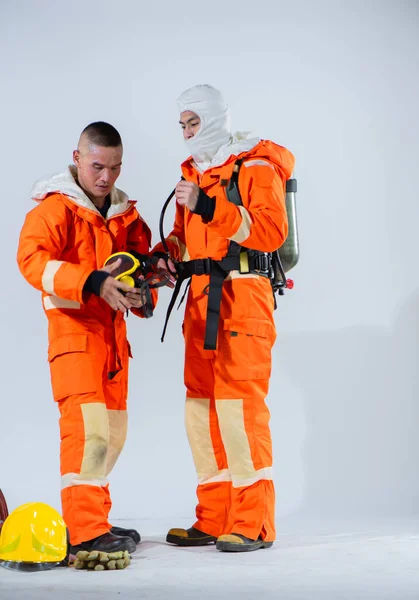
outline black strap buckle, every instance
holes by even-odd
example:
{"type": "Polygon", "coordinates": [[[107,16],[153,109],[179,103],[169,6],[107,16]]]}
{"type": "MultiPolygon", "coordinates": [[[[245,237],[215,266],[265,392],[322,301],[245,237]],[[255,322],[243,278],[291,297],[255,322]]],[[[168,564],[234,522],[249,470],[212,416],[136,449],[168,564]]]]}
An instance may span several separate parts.
{"type": "Polygon", "coordinates": [[[201,275],[210,274],[211,270],[211,260],[210,258],[207,258],[203,259],[195,259],[193,262],[193,273],[196,275],[201,275]]]}
{"type": "Polygon", "coordinates": [[[270,263],[269,256],[265,254],[257,254],[254,258],[254,270],[259,271],[266,273],[269,272],[270,268],[270,263]]]}

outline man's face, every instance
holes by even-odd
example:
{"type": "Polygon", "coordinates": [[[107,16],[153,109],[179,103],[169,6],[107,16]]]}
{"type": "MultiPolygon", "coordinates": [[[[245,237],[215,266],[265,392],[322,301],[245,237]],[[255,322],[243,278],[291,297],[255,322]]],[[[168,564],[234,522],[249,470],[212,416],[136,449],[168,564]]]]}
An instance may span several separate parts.
{"type": "Polygon", "coordinates": [[[104,147],[86,143],[79,144],[79,149],[73,152],[73,160],[77,169],[78,177],[78,181],[80,185],[91,199],[103,200],[110,192],[114,184],[120,173],[122,162],[122,156],[123,152],[122,147],[104,147]]]}
{"type": "Polygon", "coordinates": [[[201,123],[200,117],[195,113],[191,111],[185,111],[181,113],[181,117],[179,122],[181,125],[183,132],[183,136],[185,140],[192,138],[198,131],[200,127],[201,123]]]}

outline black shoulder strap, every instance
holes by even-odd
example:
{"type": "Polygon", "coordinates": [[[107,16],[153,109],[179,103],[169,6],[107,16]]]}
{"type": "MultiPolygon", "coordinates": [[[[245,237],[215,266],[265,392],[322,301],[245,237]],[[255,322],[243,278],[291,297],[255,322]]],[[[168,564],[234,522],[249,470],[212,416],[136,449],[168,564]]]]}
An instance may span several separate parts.
{"type": "Polygon", "coordinates": [[[243,159],[238,159],[235,163],[233,168],[233,172],[227,187],[226,190],[226,194],[229,201],[238,206],[242,206],[242,202],[239,190],[238,184],[238,180],[240,168],[243,162],[243,159]]]}

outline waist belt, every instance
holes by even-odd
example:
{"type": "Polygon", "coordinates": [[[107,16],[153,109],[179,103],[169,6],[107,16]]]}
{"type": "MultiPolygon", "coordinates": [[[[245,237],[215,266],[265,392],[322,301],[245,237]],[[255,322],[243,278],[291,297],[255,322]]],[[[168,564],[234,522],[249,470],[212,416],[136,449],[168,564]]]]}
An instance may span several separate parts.
{"type": "Polygon", "coordinates": [[[209,275],[210,279],[207,293],[208,297],[204,350],[215,350],[217,345],[217,339],[222,293],[222,287],[225,279],[231,271],[236,270],[243,274],[252,273],[269,278],[271,271],[271,255],[254,250],[250,250],[233,256],[227,256],[218,261],[209,258],[197,259],[177,264],[178,277],[167,312],[161,341],[163,341],[170,315],[180,291],[182,283],[193,275],[209,275]]]}

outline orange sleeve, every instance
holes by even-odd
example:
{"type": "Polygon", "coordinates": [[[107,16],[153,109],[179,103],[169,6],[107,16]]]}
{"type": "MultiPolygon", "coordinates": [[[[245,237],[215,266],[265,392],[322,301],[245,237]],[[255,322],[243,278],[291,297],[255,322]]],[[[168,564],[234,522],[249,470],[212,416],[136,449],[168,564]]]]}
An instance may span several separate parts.
{"type": "Polygon", "coordinates": [[[250,160],[242,164],[239,176],[239,187],[243,206],[237,206],[228,201],[224,191],[216,196],[216,204],[213,219],[208,223],[208,227],[216,229],[218,234],[245,247],[265,252],[272,252],[281,246],[287,237],[288,229],[288,223],[285,202],[285,183],[290,174],[275,169],[273,165],[266,160],[250,160]]]}
{"type": "Polygon", "coordinates": [[[83,303],[83,287],[92,270],[91,266],[75,264],[60,260],[63,251],[67,244],[67,238],[71,216],[63,203],[59,199],[50,196],[28,213],[21,231],[18,245],[17,260],[19,268],[23,276],[33,287],[44,292],[58,297],[83,303]]]}
{"type": "MultiPolygon", "coordinates": [[[[170,254],[171,258],[177,261],[189,260],[186,247],[184,224],[184,215],[185,211],[184,207],[179,205],[175,200],[172,201],[176,203],[175,223],[172,230],[168,237],[165,238],[170,254]]],[[[160,241],[153,249],[151,253],[158,252],[165,252],[163,245],[160,241]]]]}

